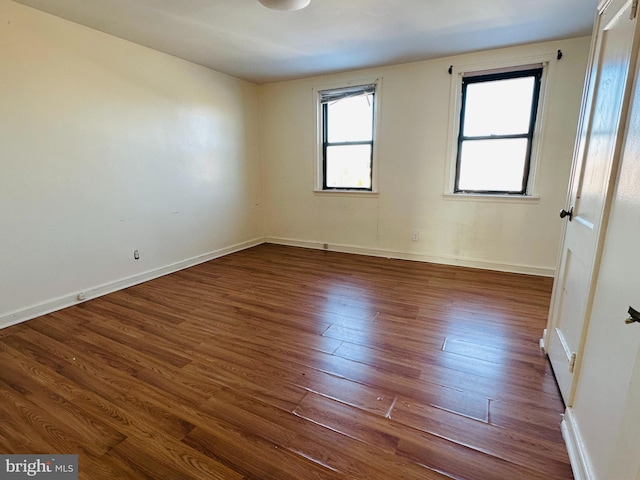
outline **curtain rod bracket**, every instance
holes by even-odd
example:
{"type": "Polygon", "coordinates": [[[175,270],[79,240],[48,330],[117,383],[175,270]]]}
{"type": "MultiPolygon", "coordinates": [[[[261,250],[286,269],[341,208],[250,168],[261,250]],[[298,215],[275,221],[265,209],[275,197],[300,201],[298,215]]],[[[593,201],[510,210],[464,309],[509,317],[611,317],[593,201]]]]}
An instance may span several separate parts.
{"type": "Polygon", "coordinates": [[[451,66],[448,68],[448,72],[451,76],[453,72],[453,65],[449,65],[451,66]]]}
{"type": "Polygon", "coordinates": [[[557,60],[561,60],[563,58],[563,54],[562,50],[558,49],[560,50],[557,50],[557,60]]]}

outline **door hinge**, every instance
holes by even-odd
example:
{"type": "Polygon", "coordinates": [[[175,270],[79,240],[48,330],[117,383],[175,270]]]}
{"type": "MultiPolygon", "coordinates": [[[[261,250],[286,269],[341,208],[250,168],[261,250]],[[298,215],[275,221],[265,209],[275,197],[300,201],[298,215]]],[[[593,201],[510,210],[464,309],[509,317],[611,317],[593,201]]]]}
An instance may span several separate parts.
{"type": "Polygon", "coordinates": [[[572,373],[573,373],[575,367],[576,359],[576,353],[572,353],[569,364],[569,372],[572,373]]]}
{"type": "Polygon", "coordinates": [[[633,0],[632,6],[631,7],[630,20],[632,20],[636,18],[638,9],[638,0],[633,0]]]}

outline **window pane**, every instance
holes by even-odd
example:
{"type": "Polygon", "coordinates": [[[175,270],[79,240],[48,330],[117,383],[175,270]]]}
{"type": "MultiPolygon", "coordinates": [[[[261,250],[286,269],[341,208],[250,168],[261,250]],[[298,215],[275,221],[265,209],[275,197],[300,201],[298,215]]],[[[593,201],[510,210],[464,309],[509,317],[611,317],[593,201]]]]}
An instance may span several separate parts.
{"type": "Polygon", "coordinates": [[[527,139],[494,139],[490,140],[463,141],[459,169],[458,189],[465,191],[485,191],[508,192],[518,192],[522,190],[523,179],[527,149],[527,139]]]}
{"type": "Polygon", "coordinates": [[[348,146],[331,146],[327,147],[326,170],[326,186],[330,188],[354,188],[371,189],[371,145],[350,145],[348,146]]]}
{"type": "Polygon", "coordinates": [[[520,78],[499,80],[468,84],[465,103],[466,107],[464,115],[464,136],[475,136],[517,134],[523,134],[529,131],[535,80],[533,76],[520,78]]]}
{"type": "Polygon", "coordinates": [[[327,105],[328,113],[328,143],[356,141],[371,141],[373,133],[373,95],[357,95],[359,96],[349,97],[327,105]]]}

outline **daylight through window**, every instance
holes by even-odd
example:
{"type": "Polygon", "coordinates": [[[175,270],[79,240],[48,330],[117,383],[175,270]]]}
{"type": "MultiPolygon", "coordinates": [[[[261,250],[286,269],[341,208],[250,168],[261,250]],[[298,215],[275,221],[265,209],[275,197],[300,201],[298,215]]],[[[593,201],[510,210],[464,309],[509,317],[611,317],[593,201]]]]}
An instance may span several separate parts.
{"type": "Polygon", "coordinates": [[[357,190],[372,191],[374,112],[375,85],[368,85],[321,91],[320,100],[322,111],[322,190],[338,189],[343,190],[357,190]]]}
{"type": "Polygon", "coordinates": [[[540,92],[542,68],[464,77],[462,81],[462,98],[458,139],[456,173],[454,193],[516,194],[526,195],[530,168],[531,156],[540,92]]]}

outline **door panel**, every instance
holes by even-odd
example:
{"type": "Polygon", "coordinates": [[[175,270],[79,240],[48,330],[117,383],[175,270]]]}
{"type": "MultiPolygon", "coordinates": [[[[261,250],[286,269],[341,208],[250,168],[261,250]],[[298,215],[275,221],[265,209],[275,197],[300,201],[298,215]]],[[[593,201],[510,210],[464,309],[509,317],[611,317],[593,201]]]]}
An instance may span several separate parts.
{"type": "Polygon", "coordinates": [[[581,117],[581,122],[570,186],[569,204],[565,208],[573,207],[573,219],[566,226],[561,255],[552,301],[546,348],[565,403],[570,407],[574,388],[574,366],[580,363],[580,352],[586,333],[586,320],[590,313],[602,241],[602,233],[606,227],[612,184],[616,173],[621,143],[621,120],[626,117],[627,103],[630,93],[629,72],[636,47],[637,23],[632,11],[634,3],[630,0],[611,0],[598,14],[594,31],[595,40],[593,46],[587,93],[581,117]]]}
{"type": "MultiPolygon", "coordinates": [[[[571,357],[577,350],[584,317],[586,303],[584,299],[589,268],[583,261],[570,250],[567,250],[564,265],[565,269],[559,277],[563,282],[561,290],[558,320],[554,328],[554,333],[561,348],[550,349],[549,353],[552,363],[571,366],[575,359],[571,357]]],[[[572,368],[561,368],[554,372],[559,384],[571,383],[572,368]]]]}

